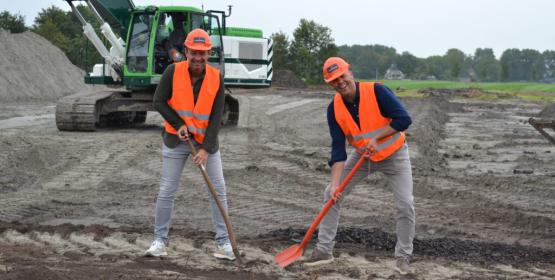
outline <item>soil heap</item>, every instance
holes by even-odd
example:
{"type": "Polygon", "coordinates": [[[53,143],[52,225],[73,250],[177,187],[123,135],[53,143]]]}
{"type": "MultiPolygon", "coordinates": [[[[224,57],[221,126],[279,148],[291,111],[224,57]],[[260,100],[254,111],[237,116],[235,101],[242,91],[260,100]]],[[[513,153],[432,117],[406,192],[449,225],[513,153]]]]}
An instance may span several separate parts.
{"type": "Polygon", "coordinates": [[[538,117],[542,118],[551,119],[555,119],[555,103],[551,103],[553,104],[548,105],[539,113],[538,117]]]}
{"type": "Polygon", "coordinates": [[[84,71],[72,64],[62,51],[47,40],[39,35],[29,31],[17,34],[12,34],[8,31],[0,29],[0,67],[2,71],[0,75],[0,101],[46,100],[55,100],[61,97],[78,91],[87,87],[83,80],[84,71]]]}
{"type": "Polygon", "coordinates": [[[294,88],[305,88],[307,87],[306,83],[297,77],[291,70],[284,69],[274,70],[274,74],[272,78],[272,85],[277,87],[294,88]]]}

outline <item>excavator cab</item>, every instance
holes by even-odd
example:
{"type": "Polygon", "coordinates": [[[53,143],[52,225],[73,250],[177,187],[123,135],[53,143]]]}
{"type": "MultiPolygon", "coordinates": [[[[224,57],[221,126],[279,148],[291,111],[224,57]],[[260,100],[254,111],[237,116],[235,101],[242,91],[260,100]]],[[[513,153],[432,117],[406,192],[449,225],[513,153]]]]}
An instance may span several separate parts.
{"type": "Polygon", "coordinates": [[[177,52],[183,61],[183,44],[188,32],[196,28],[200,28],[206,31],[211,37],[214,47],[208,62],[212,65],[225,72],[222,44],[221,29],[218,17],[211,14],[203,13],[198,9],[190,7],[159,7],[149,6],[145,8],[137,8],[131,16],[131,21],[129,29],[126,62],[124,66],[124,73],[123,84],[133,89],[140,87],[157,84],[164,70],[171,64],[177,61],[173,56],[172,52],[177,52]]]}
{"type": "Polygon", "coordinates": [[[214,49],[211,55],[210,62],[213,66],[218,67],[221,71],[225,71],[223,64],[221,44],[221,39],[219,33],[215,31],[220,29],[218,18],[211,16],[206,16],[205,14],[166,11],[160,13],[158,17],[154,42],[153,61],[154,65],[153,68],[154,74],[162,74],[169,64],[179,61],[184,60],[184,41],[189,31],[196,28],[200,28],[207,31],[211,36],[212,41],[217,45],[214,49]],[[173,58],[176,51],[178,59],[173,58]]]}

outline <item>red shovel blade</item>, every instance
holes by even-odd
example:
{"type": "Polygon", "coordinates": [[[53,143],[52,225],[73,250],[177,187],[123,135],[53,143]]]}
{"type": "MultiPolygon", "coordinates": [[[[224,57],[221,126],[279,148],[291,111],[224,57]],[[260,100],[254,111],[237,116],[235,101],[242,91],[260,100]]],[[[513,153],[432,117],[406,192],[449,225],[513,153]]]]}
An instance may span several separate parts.
{"type": "Polygon", "coordinates": [[[276,255],[274,259],[277,264],[282,268],[284,268],[292,263],[298,259],[303,255],[304,250],[305,249],[298,244],[296,244],[284,250],[276,255]]]}

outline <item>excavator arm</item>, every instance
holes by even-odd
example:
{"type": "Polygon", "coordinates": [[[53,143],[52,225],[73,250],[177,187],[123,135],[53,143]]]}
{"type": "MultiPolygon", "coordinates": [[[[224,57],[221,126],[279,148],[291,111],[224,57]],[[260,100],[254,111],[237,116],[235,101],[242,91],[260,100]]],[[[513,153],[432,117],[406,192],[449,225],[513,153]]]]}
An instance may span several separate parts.
{"type": "Polygon", "coordinates": [[[114,81],[118,82],[122,80],[123,69],[125,50],[125,42],[121,39],[121,35],[126,35],[126,31],[129,24],[130,14],[134,8],[133,2],[126,0],[66,0],[75,15],[83,26],[84,33],[104,59],[110,70],[110,75],[114,81]],[[100,23],[101,32],[111,46],[109,51],[96,33],[92,26],[75,6],[73,2],[85,2],[100,23]],[[114,33],[112,26],[114,26],[118,32],[119,36],[114,33]]]}
{"type": "Polygon", "coordinates": [[[128,0],[91,0],[89,1],[98,13],[113,29],[119,37],[125,38],[127,35],[127,31],[130,24],[130,20],[132,11],[135,10],[135,6],[132,1],[128,0]]]}

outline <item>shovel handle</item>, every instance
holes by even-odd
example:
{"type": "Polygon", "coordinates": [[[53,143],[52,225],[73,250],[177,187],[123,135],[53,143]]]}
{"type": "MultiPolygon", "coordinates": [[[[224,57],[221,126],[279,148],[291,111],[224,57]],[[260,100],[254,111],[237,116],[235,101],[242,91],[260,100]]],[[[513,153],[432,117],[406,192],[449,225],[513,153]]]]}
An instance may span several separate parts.
{"type": "MultiPolygon", "coordinates": [[[[335,203],[334,199],[329,199],[326,203],[313,222],[304,237],[300,245],[301,248],[304,248],[310,242],[313,233],[327,213],[328,213],[330,209],[335,203]]],[[[354,175],[368,157],[368,153],[367,152],[362,155],[353,168],[347,175],[342,182],[340,186],[336,190],[335,194],[339,194],[343,191],[354,175]]]]}
{"type": "MultiPolygon", "coordinates": [[[[198,165],[199,168],[215,201],[220,212],[224,220],[229,237],[233,252],[237,259],[241,262],[241,258],[235,238],[231,223],[228,216],[226,211],[221,203],[218,198],[215,188],[210,179],[205,169],[204,165],[198,165]]],[[[191,152],[194,156],[198,153],[192,142],[191,137],[190,136],[187,141],[186,141],[189,145],[191,152]]]]}

